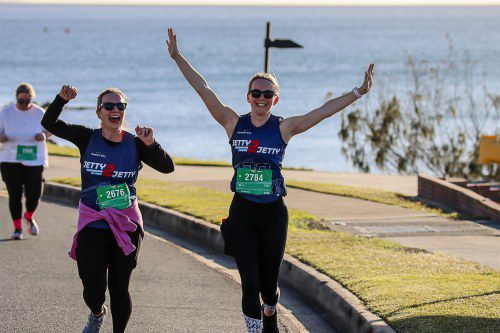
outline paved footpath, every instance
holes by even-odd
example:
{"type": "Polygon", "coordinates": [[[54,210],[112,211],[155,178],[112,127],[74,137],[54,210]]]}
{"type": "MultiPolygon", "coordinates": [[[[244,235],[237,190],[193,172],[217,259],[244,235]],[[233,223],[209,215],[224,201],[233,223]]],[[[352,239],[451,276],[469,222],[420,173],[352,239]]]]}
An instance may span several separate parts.
{"type": "MultiPolygon", "coordinates": [[[[479,221],[460,221],[448,220],[433,214],[362,200],[289,188],[286,200],[290,207],[306,211],[324,219],[332,229],[361,235],[386,238],[404,245],[421,248],[435,252],[440,252],[472,260],[500,269],[500,225],[479,221]]],[[[385,175],[336,173],[284,170],[285,179],[332,183],[351,186],[375,188],[412,195],[417,194],[417,178],[413,176],[395,176],[385,175]]],[[[195,186],[199,186],[230,193],[229,182],[233,172],[232,168],[220,167],[176,166],[175,172],[167,175],[161,174],[146,166],[141,171],[141,177],[153,178],[195,186]]],[[[51,167],[45,171],[46,179],[61,177],[78,177],[80,165],[77,158],[50,156],[51,167]]]]}
{"type": "MultiPolygon", "coordinates": [[[[37,213],[41,231],[40,235],[34,237],[26,235],[23,241],[13,241],[9,239],[12,227],[8,212],[7,199],[0,195],[0,303],[0,332],[81,332],[89,312],[81,297],[82,289],[75,262],[67,254],[76,226],[77,209],[59,203],[42,201],[37,213]]],[[[147,234],[140,253],[138,266],[132,276],[131,290],[134,308],[127,332],[245,332],[240,306],[240,286],[226,275],[206,265],[207,261],[230,265],[231,260],[224,256],[214,256],[193,245],[171,237],[154,230],[147,229],[147,234]],[[199,254],[208,256],[210,260],[197,258],[199,254]]],[[[305,305],[285,288],[282,303],[294,312],[310,332],[335,332],[316,312],[305,305]]],[[[112,332],[110,316],[106,321],[104,333],[112,332]]],[[[283,332],[298,332],[281,326],[283,332]]],[[[109,295],[107,302],[109,308],[109,295]]]]}

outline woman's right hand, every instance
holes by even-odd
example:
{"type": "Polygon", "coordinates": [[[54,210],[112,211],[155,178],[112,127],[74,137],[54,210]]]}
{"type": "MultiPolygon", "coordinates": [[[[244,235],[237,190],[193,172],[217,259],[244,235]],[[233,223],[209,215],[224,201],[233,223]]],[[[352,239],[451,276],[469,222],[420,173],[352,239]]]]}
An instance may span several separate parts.
{"type": "Polygon", "coordinates": [[[179,52],[176,41],[176,36],[173,32],[173,30],[172,28],[168,28],[168,34],[169,40],[166,40],[166,43],[168,47],[168,51],[171,57],[174,61],[179,54],[179,52]]]}
{"type": "Polygon", "coordinates": [[[68,101],[75,98],[77,95],[77,90],[74,86],[68,85],[63,85],[60,91],[59,96],[67,102],[68,101]]]}

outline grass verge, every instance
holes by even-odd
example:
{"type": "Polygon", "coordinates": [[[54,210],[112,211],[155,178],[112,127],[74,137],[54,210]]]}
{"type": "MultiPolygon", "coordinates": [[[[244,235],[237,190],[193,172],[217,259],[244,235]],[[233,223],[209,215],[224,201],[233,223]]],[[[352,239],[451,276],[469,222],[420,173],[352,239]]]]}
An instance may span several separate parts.
{"type": "Polygon", "coordinates": [[[80,157],[79,149],[70,147],[57,145],[51,142],[47,142],[47,146],[48,152],[51,155],[61,156],[72,157],[80,157]]]}
{"type": "MultiPolygon", "coordinates": [[[[403,246],[376,238],[370,239],[337,232],[309,229],[307,225],[316,218],[304,211],[290,210],[291,221],[286,252],[326,274],[343,285],[365,302],[368,309],[382,317],[400,333],[459,332],[467,333],[472,332],[497,333],[500,326],[500,272],[474,262],[403,246]]],[[[148,179],[141,179],[137,184],[139,199],[174,209],[219,224],[220,218],[226,217],[231,195],[217,191],[148,179]]],[[[53,180],[62,183],[80,186],[80,178],[53,180]]]]}
{"type": "MultiPolygon", "coordinates": [[[[190,158],[178,157],[173,157],[174,163],[177,165],[198,166],[217,167],[232,167],[231,163],[223,161],[213,160],[202,160],[190,158]]],[[[70,157],[80,157],[79,149],[70,147],[57,145],[51,142],[47,142],[48,153],[51,155],[70,157]]],[[[311,171],[312,169],[303,168],[299,168],[285,167],[284,170],[294,170],[311,171]]]]}
{"type": "Polygon", "coordinates": [[[286,185],[291,188],[296,188],[316,192],[354,198],[392,205],[419,211],[440,215],[447,218],[458,219],[461,215],[455,212],[448,213],[438,208],[432,207],[423,203],[414,197],[393,192],[369,188],[355,187],[326,183],[309,182],[294,180],[287,180],[286,185]]]}
{"type": "MultiPolygon", "coordinates": [[[[208,161],[188,158],[178,158],[174,157],[174,163],[178,165],[206,166],[223,167],[231,166],[231,164],[224,161],[218,161],[212,160],[208,161]]],[[[52,155],[70,157],[80,157],[79,149],[70,147],[58,145],[47,141],[48,154],[52,155]]]]}

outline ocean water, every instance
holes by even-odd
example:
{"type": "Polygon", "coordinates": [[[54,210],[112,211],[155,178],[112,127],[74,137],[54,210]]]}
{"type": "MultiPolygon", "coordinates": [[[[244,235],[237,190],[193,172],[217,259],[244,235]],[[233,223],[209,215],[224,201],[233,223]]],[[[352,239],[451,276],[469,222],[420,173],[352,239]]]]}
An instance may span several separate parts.
{"type": "MultiPolygon", "coordinates": [[[[219,7],[154,7],[36,6],[0,5],[0,106],[13,101],[15,87],[22,81],[31,82],[37,91],[37,103],[52,101],[62,84],[72,84],[80,90],[72,106],[93,106],[99,91],[109,86],[118,86],[129,95],[128,122],[132,128],[139,124],[154,127],[156,139],[173,155],[205,159],[230,160],[230,150],[224,130],[213,120],[197,95],[183,78],[175,64],[168,55],[165,43],[167,27],[174,27],[181,52],[204,76],[223,102],[242,114],[250,111],[246,99],[246,87],[248,80],[254,73],[263,69],[265,27],[266,21],[272,21],[272,38],[289,38],[303,45],[304,49],[271,49],[271,68],[280,81],[280,100],[273,112],[285,117],[303,114],[322,105],[328,93],[340,94],[362,84],[363,73],[370,62],[375,62],[375,81],[371,93],[354,106],[374,110],[381,98],[394,94],[401,96],[407,93],[410,82],[405,65],[408,56],[426,60],[431,64],[438,64],[448,53],[447,34],[451,37],[456,54],[468,53],[474,63],[478,89],[484,84],[490,92],[500,94],[500,7],[219,7]]],[[[335,115],[307,132],[291,139],[284,165],[333,171],[352,172],[357,171],[340,153],[341,142],[338,136],[341,116],[335,115]]],[[[65,121],[98,127],[98,121],[94,110],[67,110],[62,114],[65,121]]],[[[352,106],[342,112],[353,111],[352,106]]]]}

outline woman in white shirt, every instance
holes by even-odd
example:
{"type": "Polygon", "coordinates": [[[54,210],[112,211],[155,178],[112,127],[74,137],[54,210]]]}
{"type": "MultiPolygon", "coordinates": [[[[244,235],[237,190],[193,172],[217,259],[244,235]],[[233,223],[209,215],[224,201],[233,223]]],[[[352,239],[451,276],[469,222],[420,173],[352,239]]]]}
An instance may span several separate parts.
{"type": "Polygon", "coordinates": [[[34,218],[34,214],[39,202],[43,187],[43,170],[48,164],[47,150],[45,141],[50,134],[44,130],[40,123],[45,111],[42,108],[32,102],[36,95],[35,91],[29,83],[21,83],[16,90],[16,102],[8,105],[0,111],[0,169],[2,178],[6,185],[9,196],[9,207],[14,226],[14,232],[11,239],[19,240],[23,238],[22,217],[27,224],[29,233],[34,236],[39,233],[39,228],[34,218]],[[26,212],[22,215],[22,198],[24,190],[26,201],[26,212]]]}

